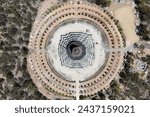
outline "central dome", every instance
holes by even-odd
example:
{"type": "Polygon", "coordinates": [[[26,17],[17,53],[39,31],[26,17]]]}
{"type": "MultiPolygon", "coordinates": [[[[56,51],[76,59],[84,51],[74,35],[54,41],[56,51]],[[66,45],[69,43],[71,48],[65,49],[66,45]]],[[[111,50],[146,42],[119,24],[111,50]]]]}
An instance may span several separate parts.
{"type": "Polygon", "coordinates": [[[79,41],[71,41],[67,46],[66,51],[67,49],[67,53],[70,58],[74,60],[80,60],[84,57],[86,53],[86,49],[84,45],[79,41]]]}

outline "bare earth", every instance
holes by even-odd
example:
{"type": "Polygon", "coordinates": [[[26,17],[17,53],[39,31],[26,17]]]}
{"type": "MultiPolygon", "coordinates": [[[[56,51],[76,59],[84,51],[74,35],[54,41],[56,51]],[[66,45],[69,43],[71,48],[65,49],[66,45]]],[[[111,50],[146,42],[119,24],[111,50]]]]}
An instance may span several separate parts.
{"type": "Polygon", "coordinates": [[[118,21],[119,19],[120,24],[123,29],[123,31],[126,37],[126,42],[127,46],[131,45],[136,42],[139,41],[139,36],[135,34],[137,33],[135,32],[136,26],[136,17],[134,13],[134,11],[131,5],[132,4],[126,3],[122,4],[118,3],[112,3],[112,4],[109,9],[110,10],[113,12],[114,16],[118,21]]]}

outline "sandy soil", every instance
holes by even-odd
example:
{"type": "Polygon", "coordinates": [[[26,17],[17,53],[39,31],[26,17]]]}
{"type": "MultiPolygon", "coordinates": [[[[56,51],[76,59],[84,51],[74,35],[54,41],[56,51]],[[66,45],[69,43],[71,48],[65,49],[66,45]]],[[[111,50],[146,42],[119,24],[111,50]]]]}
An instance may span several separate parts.
{"type": "Polygon", "coordinates": [[[137,36],[135,30],[136,26],[135,21],[136,23],[136,16],[134,15],[134,11],[132,7],[129,3],[120,4],[116,3],[112,3],[112,4],[109,9],[110,10],[113,12],[114,16],[118,21],[119,19],[120,24],[123,29],[123,31],[126,37],[127,45],[128,46],[138,41],[139,41],[139,36],[137,36]]]}

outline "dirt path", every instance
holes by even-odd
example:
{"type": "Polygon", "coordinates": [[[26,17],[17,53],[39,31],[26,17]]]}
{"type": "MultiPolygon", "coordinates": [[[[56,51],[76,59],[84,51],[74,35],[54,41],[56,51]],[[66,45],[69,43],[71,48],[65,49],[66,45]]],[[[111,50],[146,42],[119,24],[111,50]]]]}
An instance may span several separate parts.
{"type": "Polygon", "coordinates": [[[79,100],[80,92],[80,87],[79,89],[80,84],[78,79],[76,79],[76,100],[79,100]]]}

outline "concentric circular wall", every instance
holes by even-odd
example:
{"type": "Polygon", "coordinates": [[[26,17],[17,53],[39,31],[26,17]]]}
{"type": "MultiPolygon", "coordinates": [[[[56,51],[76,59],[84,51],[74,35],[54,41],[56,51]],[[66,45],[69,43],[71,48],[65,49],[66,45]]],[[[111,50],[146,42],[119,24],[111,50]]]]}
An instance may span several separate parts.
{"type": "Polygon", "coordinates": [[[111,81],[115,78],[122,64],[123,58],[122,53],[115,51],[106,51],[108,50],[115,49],[123,47],[123,41],[117,28],[113,20],[111,15],[105,10],[93,4],[88,3],[80,1],[81,2],[70,2],[59,5],[54,6],[53,8],[49,8],[45,11],[35,20],[30,37],[28,63],[28,70],[33,81],[38,88],[41,93],[50,99],[58,98],[65,99],[75,99],[77,95],[80,96],[89,97],[101,90],[106,89],[109,85],[111,81]]]}

